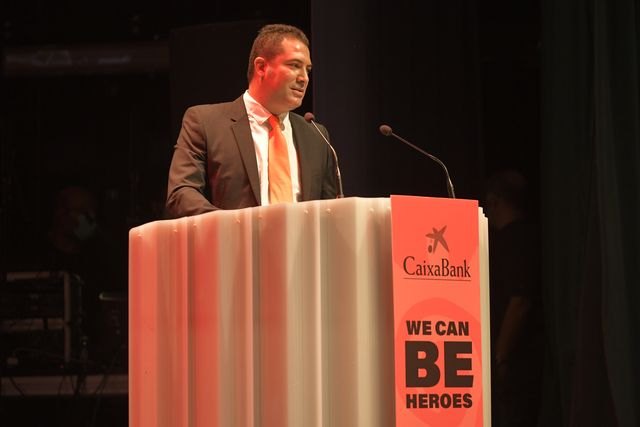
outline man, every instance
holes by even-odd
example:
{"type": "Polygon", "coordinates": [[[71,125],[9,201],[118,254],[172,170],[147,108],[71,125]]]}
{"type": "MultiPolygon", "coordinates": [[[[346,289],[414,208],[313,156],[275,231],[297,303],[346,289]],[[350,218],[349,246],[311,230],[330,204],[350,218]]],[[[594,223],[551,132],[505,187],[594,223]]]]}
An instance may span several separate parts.
{"type": "Polygon", "coordinates": [[[544,347],[540,277],[538,228],[527,216],[527,196],[525,179],[518,171],[506,170],[495,174],[488,181],[486,195],[486,213],[490,228],[489,246],[490,250],[490,268],[492,364],[492,418],[494,426],[536,426],[539,405],[544,347]]]}
{"type": "MultiPolygon", "coordinates": [[[[248,75],[249,86],[247,91],[233,102],[195,106],[186,110],[170,168],[166,206],[169,217],[194,215],[219,209],[235,209],[276,203],[336,198],[335,162],[328,146],[314,127],[292,111],[301,105],[308,85],[311,65],[308,39],[302,31],[294,27],[280,24],[263,26],[254,42],[249,58],[248,75]]],[[[326,129],[321,127],[326,137],[326,129]]]]}
{"type": "Polygon", "coordinates": [[[88,357],[91,362],[111,364],[122,342],[108,341],[117,338],[112,328],[106,329],[114,314],[101,311],[106,308],[101,301],[100,293],[107,292],[124,296],[127,280],[126,257],[122,258],[119,246],[111,234],[100,226],[99,204],[94,193],[83,186],[71,185],[64,187],[56,193],[51,225],[47,233],[32,245],[28,255],[29,261],[35,263],[33,268],[55,271],[66,271],[72,275],[72,296],[81,295],[81,300],[74,299],[72,305],[74,318],[74,333],[81,340],[78,344],[87,347],[77,349],[81,354],[84,349],[88,350],[88,357]]]}

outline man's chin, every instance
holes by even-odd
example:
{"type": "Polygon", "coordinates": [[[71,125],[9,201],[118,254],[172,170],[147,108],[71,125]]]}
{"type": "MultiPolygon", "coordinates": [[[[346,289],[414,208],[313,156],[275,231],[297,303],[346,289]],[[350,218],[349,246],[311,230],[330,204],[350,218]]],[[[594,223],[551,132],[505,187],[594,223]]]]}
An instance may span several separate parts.
{"type": "Polygon", "coordinates": [[[292,111],[298,108],[302,105],[302,99],[298,99],[300,100],[295,100],[289,103],[288,110],[288,111],[292,111]]]}
{"type": "Polygon", "coordinates": [[[300,107],[302,104],[303,99],[295,97],[295,98],[292,97],[285,100],[280,104],[276,106],[274,110],[278,111],[269,110],[274,114],[279,114],[290,111],[294,110],[300,107]]]}

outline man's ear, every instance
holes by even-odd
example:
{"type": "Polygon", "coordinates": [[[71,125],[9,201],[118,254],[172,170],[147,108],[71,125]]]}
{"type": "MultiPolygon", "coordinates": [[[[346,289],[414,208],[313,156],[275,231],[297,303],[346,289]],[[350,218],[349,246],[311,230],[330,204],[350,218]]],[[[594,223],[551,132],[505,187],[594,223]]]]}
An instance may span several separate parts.
{"type": "Polygon", "coordinates": [[[259,56],[254,59],[254,73],[261,77],[263,77],[266,71],[266,62],[265,58],[259,56]]]}

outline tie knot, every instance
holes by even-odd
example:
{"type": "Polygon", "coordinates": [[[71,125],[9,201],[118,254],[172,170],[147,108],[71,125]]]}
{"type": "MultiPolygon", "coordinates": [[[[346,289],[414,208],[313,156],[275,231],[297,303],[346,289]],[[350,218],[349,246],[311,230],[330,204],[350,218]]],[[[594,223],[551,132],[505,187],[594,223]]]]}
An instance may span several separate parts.
{"type": "Polygon", "coordinates": [[[271,115],[268,119],[269,124],[272,130],[279,129],[280,127],[280,121],[278,117],[274,115],[271,115]]]}

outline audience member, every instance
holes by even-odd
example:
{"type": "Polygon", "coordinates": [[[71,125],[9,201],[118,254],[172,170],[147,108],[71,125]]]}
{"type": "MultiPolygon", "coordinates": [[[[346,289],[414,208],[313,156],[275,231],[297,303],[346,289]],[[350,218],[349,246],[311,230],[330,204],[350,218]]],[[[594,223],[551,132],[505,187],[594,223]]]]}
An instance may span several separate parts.
{"type": "Polygon", "coordinates": [[[67,186],[59,191],[55,197],[50,226],[43,239],[33,246],[30,258],[32,271],[67,271],[74,279],[74,294],[81,297],[73,299],[74,327],[74,344],[77,355],[86,349],[89,359],[96,362],[108,363],[112,354],[100,354],[106,351],[104,347],[105,331],[99,295],[103,292],[118,292],[123,295],[126,291],[127,280],[122,263],[127,263],[118,257],[115,239],[101,229],[98,211],[98,202],[93,192],[81,186],[67,186]]]}

